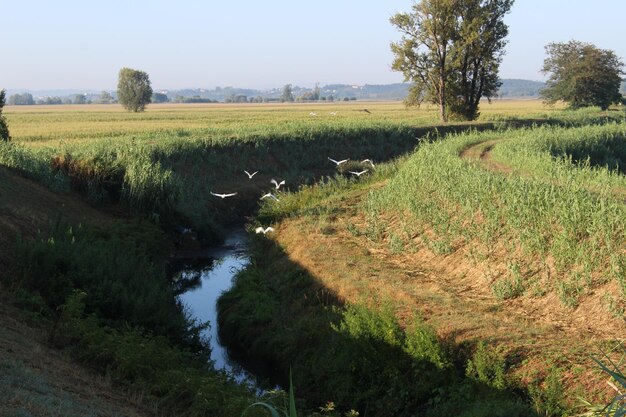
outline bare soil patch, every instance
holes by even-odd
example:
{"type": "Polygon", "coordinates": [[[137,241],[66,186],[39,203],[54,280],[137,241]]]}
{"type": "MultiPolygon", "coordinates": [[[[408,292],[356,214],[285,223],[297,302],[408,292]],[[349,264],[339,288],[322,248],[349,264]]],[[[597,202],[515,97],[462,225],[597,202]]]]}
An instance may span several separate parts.
{"type": "Polygon", "coordinates": [[[563,383],[573,399],[575,394],[603,399],[610,393],[591,358],[592,354],[599,355],[600,349],[612,344],[616,337],[626,331],[624,322],[610,315],[602,303],[603,288],[599,288],[583,299],[576,309],[564,307],[552,290],[541,296],[527,294],[512,300],[500,301],[491,291],[490,273],[494,270],[494,264],[473,263],[462,249],[447,255],[439,255],[423,248],[392,253],[388,243],[374,243],[365,236],[353,234],[354,227],[364,231],[366,221],[353,210],[360,202],[362,196],[354,196],[344,204],[344,215],[322,220],[308,217],[286,220],[281,223],[274,238],[289,255],[290,260],[302,266],[326,288],[347,302],[361,302],[365,299],[375,303],[393,303],[400,320],[417,312],[436,330],[441,339],[460,344],[483,340],[506,354],[512,366],[512,371],[522,382],[544,378],[552,363],[563,369],[563,383]]]}
{"type": "Polygon", "coordinates": [[[491,151],[500,140],[496,139],[477,143],[463,149],[459,154],[461,158],[469,160],[479,161],[481,165],[490,170],[503,173],[511,173],[513,170],[508,166],[494,160],[491,156],[491,151]]]}

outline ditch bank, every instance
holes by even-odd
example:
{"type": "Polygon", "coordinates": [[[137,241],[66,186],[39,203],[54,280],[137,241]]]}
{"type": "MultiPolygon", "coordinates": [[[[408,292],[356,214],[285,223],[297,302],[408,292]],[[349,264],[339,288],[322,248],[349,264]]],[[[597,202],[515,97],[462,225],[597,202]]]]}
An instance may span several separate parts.
{"type": "MultiPolygon", "coordinates": [[[[462,402],[475,397],[491,399],[488,403],[472,402],[473,409],[493,410],[505,401],[506,415],[528,415],[525,402],[500,396],[502,389],[497,379],[501,361],[481,352],[480,369],[469,378],[465,376],[468,355],[463,348],[432,341],[432,332],[415,317],[409,328],[375,306],[344,306],[343,300],[297,266],[284,262],[290,258],[277,247],[275,257],[259,251],[254,236],[250,267],[235,279],[236,292],[243,285],[250,298],[220,302],[222,337],[253,361],[268,363],[284,383],[289,365],[293,364],[297,395],[308,398],[311,409],[333,399],[341,406],[362,409],[364,414],[401,415],[411,412],[460,414],[462,402]]],[[[30,243],[23,242],[17,252],[19,268],[10,289],[33,291],[19,302],[44,312],[54,326],[52,343],[72,349],[80,360],[111,376],[113,381],[141,392],[161,410],[194,409],[189,415],[238,415],[254,398],[249,391],[232,385],[226,376],[214,373],[199,343],[199,333],[176,306],[174,288],[166,288],[163,264],[166,250],[153,243],[165,240],[155,227],[129,222],[124,226],[89,231],[60,227],[30,243]]],[[[196,229],[204,244],[218,241],[218,227],[257,208],[259,191],[267,191],[269,180],[276,172],[267,172],[251,183],[234,178],[248,168],[252,155],[267,168],[285,167],[289,185],[312,182],[335,169],[326,158],[343,154],[355,159],[372,158],[378,162],[414,149],[424,138],[409,128],[393,133],[368,133],[357,129],[338,141],[336,135],[327,138],[319,149],[315,145],[315,136],[279,137],[276,142],[256,143],[251,139],[240,145],[212,145],[210,141],[149,150],[147,146],[138,145],[140,158],[133,162],[134,150],[119,154],[115,148],[106,150],[103,165],[113,162],[134,167],[124,171],[121,196],[134,196],[136,203],[132,211],[155,221],[169,231],[179,222],[196,229]],[[231,206],[207,194],[221,177],[223,183],[251,188],[244,198],[231,206]],[[210,167],[223,167],[231,176],[225,183],[221,172],[210,167]],[[174,192],[169,194],[171,178],[176,178],[174,192]],[[141,167],[149,167],[148,175],[142,176],[141,167]],[[356,141],[347,148],[350,137],[356,141]]],[[[50,172],[50,153],[31,153],[27,148],[11,145],[0,146],[0,161],[31,177],[61,190],[68,185],[62,171],[50,172]]],[[[71,156],[75,162],[98,149],[71,156]]],[[[422,129],[433,138],[437,128],[422,129]]],[[[98,191],[97,183],[86,190],[98,191]]]]}
{"type": "Polygon", "coordinates": [[[230,351],[220,338],[218,332],[217,307],[217,301],[220,296],[231,289],[234,277],[240,272],[249,266],[250,260],[248,250],[248,237],[243,225],[226,232],[224,243],[207,250],[176,253],[175,267],[177,271],[172,278],[172,285],[176,288],[177,298],[182,303],[192,319],[204,323],[208,323],[208,327],[202,331],[201,335],[206,341],[210,349],[210,360],[216,370],[225,372],[240,384],[245,384],[261,394],[265,389],[275,387],[268,381],[259,381],[256,375],[271,375],[273,371],[263,367],[264,364],[249,361],[244,364],[238,363],[245,358],[237,357],[237,352],[230,351]]]}
{"type": "MultiPolygon", "coordinates": [[[[233,288],[218,300],[221,339],[247,359],[267,364],[285,387],[291,368],[296,396],[306,399],[305,409],[313,410],[332,401],[343,413],[353,409],[366,416],[438,416],[447,415],[470,416],[536,416],[522,387],[517,386],[505,377],[508,359],[484,345],[457,344],[440,339],[416,312],[399,308],[396,300],[382,299],[367,285],[360,286],[362,293],[361,302],[349,303],[335,290],[328,287],[309,270],[297,262],[271,239],[258,238],[251,243],[251,264],[236,276],[233,288]]],[[[335,256],[331,247],[320,247],[312,243],[305,250],[326,252],[330,258],[335,256]]],[[[338,260],[337,268],[351,268],[349,258],[338,260]]]]}

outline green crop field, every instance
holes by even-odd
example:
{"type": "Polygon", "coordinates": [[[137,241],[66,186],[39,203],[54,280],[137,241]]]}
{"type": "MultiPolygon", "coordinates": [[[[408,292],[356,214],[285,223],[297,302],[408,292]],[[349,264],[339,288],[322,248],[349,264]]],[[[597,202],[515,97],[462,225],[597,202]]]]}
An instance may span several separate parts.
{"type": "MultiPolygon", "coordinates": [[[[402,124],[421,125],[438,123],[436,108],[425,104],[421,109],[406,109],[403,104],[395,102],[362,102],[346,104],[247,104],[243,105],[225,104],[152,104],[147,112],[139,114],[128,113],[116,105],[52,106],[12,106],[5,109],[12,135],[17,142],[28,143],[33,146],[42,145],[58,146],[61,142],[67,146],[81,144],[98,139],[139,139],[152,140],[175,138],[201,139],[218,138],[236,138],[267,134],[288,133],[301,129],[318,128],[339,128],[352,125],[379,126],[402,124]],[[371,113],[365,113],[362,109],[368,109],[371,113]]],[[[544,117],[559,111],[559,107],[546,107],[538,100],[517,101],[511,100],[497,101],[484,105],[482,121],[514,116],[521,117],[531,114],[539,118],[544,117]]]]}
{"type": "MultiPolygon", "coordinates": [[[[71,214],[30,240],[19,240],[14,251],[0,259],[15,258],[14,277],[3,282],[27,309],[39,311],[46,326],[54,326],[59,345],[79,345],[78,358],[134,392],[142,392],[157,410],[182,410],[181,415],[239,415],[255,395],[207,366],[197,327],[182,311],[164,277],[172,230],[179,226],[191,228],[205,247],[219,242],[225,227],[246,222],[246,228],[272,225],[277,232],[251,238],[251,265],[236,276],[234,287],[219,302],[222,338],[247,358],[272,364],[284,381],[291,368],[297,393],[308,411],[326,405],[328,416],[354,409],[366,415],[444,415],[489,416],[566,415],[576,409],[578,396],[603,401],[606,391],[589,355],[612,344],[623,334],[626,305],[626,116],[623,111],[588,109],[569,111],[532,101],[497,101],[483,104],[477,122],[439,124],[435,108],[406,109],[401,103],[250,104],[150,105],[145,113],[128,113],[113,105],[5,107],[12,142],[0,144],[0,164],[57,192],[90,204],[85,224],[76,224],[81,205],[72,199],[71,214]],[[270,179],[286,180],[278,201],[259,201],[259,196],[271,189],[270,179]],[[114,218],[94,220],[93,208],[114,218]],[[337,168],[328,158],[351,160],[337,168]],[[238,193],[224,200],[210,193],[238,193]],[[252,180],[242,171],[260,171],[252,180]],[[329,401],[337,401],[338,410],[330,411],[329,401]],[[368,169],[359,177],[348,172],[368,169]]],[[[42,194],[50,207],[59,205],[53,197],[42,194]]],[[[12,207],[9,192],[3,207],[12,207]]],[[[14,191],[25,183],[12,181],[14,191]]]]}
{"type": "MultiPolygon", "coordinates": [[[[438,132],[435,110],[426,106],[420,110],[406,109],[401,103],[373,103],[319,105],[154,105],[146,113],[134,114],[125,112],[118,106],[91,105],[82,107],[50,106],[9,107],[5,112],[11,128],[13,144],[0,150],[0,162],[56,189],[76,189],[95,204],[114,204],[120,201],[137,211],[148,214],[165,222],[189,223],[209,237],[217,224],[236,216],[221,209],[208,192],[231,189],[241,193],[250,206],[250,193],[275,176],[285,178],[289,188],[333,172],[326,160],[327,156],[343,154],[353,158],[386,160],[412,150],[418,143],[415,139],[429,130],[438,132]],[[245,168],[263,172],[252,184],[242,184],[240,178],[245,168]]],[[[485,106],[482,124],[523,118],[530,114],[535,120],[549,120],[560,111],[554,108],[544,108],[539,101],[498,101],[485,106]]],[[[469,125],[457,124],[459,130],[481,125],[481,121],[469,125]]],[[[455,129],[453,124],[441,129],[455,129]]]]}

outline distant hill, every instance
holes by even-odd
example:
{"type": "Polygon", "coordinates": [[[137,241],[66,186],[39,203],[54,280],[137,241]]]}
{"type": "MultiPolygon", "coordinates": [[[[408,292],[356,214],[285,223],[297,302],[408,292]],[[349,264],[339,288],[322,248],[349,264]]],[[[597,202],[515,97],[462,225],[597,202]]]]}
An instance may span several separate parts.
{"type": "MultiPolygon", "coordinates": [[[[403,100],[407,96],[410,84],[406,83],[397,83],[382,85],[367,85],[332,84],[320,86],[320,97],[331,98],[335,100],[341,100],[345,98],[360,100],[403,100]]],[[[277,88],[266,90],[247,89],[232,87],[217,87],[213,89],[157,90],[166,94],[173,101],[177,96],[184,97],[195,97],[223,102],[232,96],[246,96],[248,100],[256,98],[262,98],[268,100],[280,100],[282,93],[282,88],[277,88]]],[[[503,98],[535,98],[539,96],[539,90],[544,87],[545,83],[536,81],[513,79],[503,79],[499,94],[503,98]]],[[[305,87],[293,86],[292,91],[295,98],[311,92],[315,89],[305,87]]]]}
{"type": "Polygon", "coordinates": [[[502,85],[499,90],[499,98],[538,98],[540,90],[545,87],[545,83],[543,82],[519,79],[502,79],[502,85]]]}
{"type": "MultiPolygon", "coordinates": [[[[188,102],[206,102],[245,101],[279,101],[282,95],[282,87],[264,90],[233,87],[228,86],[210,89],[200,88],[176,89],[155,89],[155,92],[166,94],[169,101],[188,102]]],[[[403,100],[407,96],[410,84],[406,83],[353,85],[347,84],[331,84],[318,87],[320,99],[324,100],[403,100]]],[[[499,94],[499,98],[538,98],[540,89],[546,86],[544,82],[516,79],[503,79],[499,94]]],[[[36,101],[48,97],[55,97],[72,98],[77,94],[85,94],[88,101],[97,102],[100,92],[95,90],[40,90],[8,89],[7,96],[18,93],[31,93],[36,101]]],[[[293,95],[297,98],[313,92],[314,88],[292,86],[293,95]]],[[[626,81],[622,86],[622,91],[626,94],[626,81]]],[[[109,90],[112,96],[116,97],[115,90],[109,90]]]]}
{"type": "MultiPolygon", "coordinates": [[[[361,100],[401,100],[405,98],[408,92],[409,84],[400,83],[385,85],[359,85],[335,84],[320,86],[320,98],[324,97],[325,99],[341,100],[345,98],[361,100]]],[[[266,90],[260,90],[231,87],[217,87],[214,89],[206,89],[154,90],[168,95],[171,100],[176,100],[176,97],[195,97],[223,102],[234,96],[246,96],[248,100],[256,98],[261,98],[269,100],[279,100],[282,95],[282,87],[266,90]]],[[[292,93],[296,98],[305,94],[314,92],[314,88],[310,88],[297,86],[292,86],[292,93]]]]}

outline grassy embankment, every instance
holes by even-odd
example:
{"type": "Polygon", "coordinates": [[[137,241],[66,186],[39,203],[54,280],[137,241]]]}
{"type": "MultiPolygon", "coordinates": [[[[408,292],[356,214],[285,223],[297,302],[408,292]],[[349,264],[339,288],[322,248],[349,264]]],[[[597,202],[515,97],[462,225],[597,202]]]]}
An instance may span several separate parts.
{"type": "MultiPolygon", "coordinates": [[[[214,241],[219,233],[219,226],[254,210],[258,193],[268,189],[269,180],[275,176],[286,180],[288,188],[334,172],[326,156],[387,160],[413,149],[417,144],[416,139],[437,125],[435,111],[427,108],[418,112],[407,110],[397,103],[358,103],[360,104],[237,106],[154,106],[144,114],[129,114],[114,106],[57,107],[53,106],[9,107],[5,112],[11,126],[15,145],[0,152],[0,163],[17,169],[54,189],[65,190],[72,188],[85,196],[93,203],[118,211],[119,206],[144,214],[163,225],[180,224],[194,228],[206,242],[214,241]],[[237,204],[221,204],[208,191],[223,192],[238,191],[237,204]],[[252,181],[244,181],[243,169],[261,171],[252,181]]],[[[522,118],[525,112],[532,113],[531,120],[551,120],[558,112],[533,103],[504,102],[485,107],[483,120],[472,125],[489,129],[491,119],[500,122],[506,118],[522,118]]],[[[452,124],[437,129],[442,132],[467,127],[452,124]]]]}
{"type": "MultiPolygon", "coordinates": [[[[256,205],[257,195],[263,190],[267,191],[270,178],[286,179],[288,187],[333,171],[325,156],[342,151],[356,157],[374,154],[386,159],[411,149],[416,145],[409,113],[400,111],[398,106],[379,105],[371,110],[373,115],[361,112],[358,107],[332,106],[339,114],[333,118],[326,111],[318,117],[309,116],[310,110],[317,110],[317,106],[231,107],[173,109],[168,107],[138,115],[132,115],[107,108],[101,111],[80,113],[61,110],[43,114],[37,113],[7,112],[16,144],[11,151],[5,149],[0,157],[3,164],[18,168],[55,189],[72,187],[87,196],[92,202],[107,205],[120,203],[142,213],[147,213],[164,224],[175,223],[193,227],[208,241],[214,240],[219,224],[239,217],[242,212],[250,213],[256,205]],[[235,205],[217,201],[208,191],[221,192],[237,191],[240,195],[235,205]],[[247,181],[243,169],[261,171],[252,181],[247,181]]],[[[424,111],[424,120],[431,121],[429,113],[424,111]]]]}
{"type": "Polygon", "coordinates": [[[316,400],[332,399],[362,411],[376,409],[376,413],[409,414],[416,409],[437,414],[444,410],[465,415],[513,415],[523,407],[518,400],[532,405],[539,414],[558,415],[573,412],[577,395],[599,398],[606,392],[588,355],[610,345],[623,332],[624,232],[624,202],[615,196],[624,180],[617,172],[573,162],[580,159],[582,145],[605,150],[601,161],[619,161],[625,126],[621,124],[578,128],[547,128],[464,134],[423,146],[411,157],[359,183],[341,179],[305,189],[262,207],[258,220],[276,223],[278,232],[272,243],[260,242],[254,265],[238,277],[235,289],[221,300],[222,335],[251,356],[272,361],[277,368],[294,367],[297,387],[316,400]],[[409,364],[427,362],[436,366],[446,354],[431,356],[432,346],[413,343],[415,329],[423,319],[438,336],[440,352],[448,352],[453,364],[442,388],[434,374],[429,377],[429,395],[420,399],[417,391],[402,397],[414,386],[409,364]],[[470,146],[499,140],[493,153],[508,146],[519,148],[498,160],[502,172],[514,170],[514,155],[530,154],[531,161],[517,163],[522,171],[508,175],[483,169],[486,164],[459,157],[470,146]],[[472,355],[484,355],[480,342],[488,342],[491,359],[477,361],[490,368],[477,373],[472,355]],[[476,395],[476,379],[497,390],[476,395]],[[360,397],[366,386],[380,388],[376,395],[360,397]],[[513,398],[498,390],[505,387],[525,394],[513,398]],[[337,305],[347,305],[346,310],[330,308],[337,305]],[[405,356],[387,353],[394,348],[405,356]],[[502,385],[494,382],[504,373],[502,385]],[[326,381],[322,375],[338,375],[326,381]],[[377,381],[360,386],[359,381],[377,381]],[[363,340],[371,350],[363,351],[363,340]],[[540,156],[538,149],[550,150],[540,156]]]}
{"type": "Polygon", "coordinates": [[[145,221],[120,219],[95,210],[75,195],[55,193],[4,168],[0,168],[0,263],[3,267],[0,276],[0,325],[2,357],[0,363],[3,370],[0,384],[3,388],[0,414],[10,416],[16,415],[43,416],[53,415],[78,416],[94,413],[105,416],[166,414],[173,412],[179,415],[203,415],[207,413],[236,416],[255,397],[248,390],[229,381],[227,376],[213,371],[207,363],[207,348],[199,341],[196,323],[188,319],[174,297],[174,292],[165,275],[165,255],[169,248],[161,230],[145,221]],[[68,353],[87,366],[87,372],[68,359],[68,353]]]}
{"type": "MultiPolygon", "coordinates": [[[[328,107],[328,111],[350,112],[350,116],[322,119],[307,114],[319,106],[262,107],[263,111],[251,108],[246,122],[239,122],[246,109],[217,108],[215,112],[162,110],[164,114],[130,115],[108,110],[94,114],[58,111],[41,114],[7,112],[16,142],[0,150],[1,162],[58,190],[74,189],[96,203],[116,213],[129,209],[165,226],[180,223],[193,226],[208,241],[215,237],[217,225],[255,207],[259,193],[276,173],[290,184],[307,182],[333,170],[325,156],[389,159],[414,148],[418,142],[415,138],[433,130],[416,127],[413,115],[391,105],[368,105],[373,117],[355,107],[328,107]],[[225,202],[214,203],[208,192],[218,186],[231,186],[244,197],[232,206],[225,202]],[[263,169],[252,187],[242,174],[243,169],[263,169]],[[20,128],[32,121],[31,132],[20,128]],[[45,131],[34,129],[44,123],[48,125],[45,131]]],[[[234,413],[251,397],[245,391],[230,385],[203,364],[204,353],[192,325],[174,301],[164,275],[158,247],[145,244],[156,231],[151,225],[98,228],[60,228],[33,244],[20,245],[18,252],[21,268],[7,282],[26,302],[56,322],[53,341],[63,344],[79,344],[82,359],[108,372],[117,381],[136,387],[166,409],[186,409],[193,415],[218,411],[223,415],[234,413]],[[172,314],[153,314],[146,322],[146,311],[158,306],[158,311],[172,314]],[[152,355],[135,355],[149,348],[152,355]],[[130,252],[133,259],[123,259],[130,252]]],[[[412,339],[400,335],[395,344],[404,348],[412,339]]],[[[426,112],[425,123],[433,118],[426,112]]],[[[433,375],[449,375],[435,370],[433,375]]],[[[491,376],[483,377],[489,386],[491,376]]]]}
{"type": "MultiPolygon", "coordinates": [[[[15,142],[0,149],[3,164],[60,192],[41,199],[42,192],[17,200],[13,189],[7,190],[2,225],[13,233],[2,234],[2,259],[12,272],[3,274],[3,282],[13,293],[20,307],[36,312],[39,323],[50,332],[49,342],[59,346],[70,346],[79,359],[107,375],[110,380],[125,387],[152,407],[166,413],[175,409],[177,414],[202,415],[206,414],[237,415],[253,398],[250,392],[227,381],[225,376],[212,371],[206,360],[206,347],[198,343],[196,325],[184,315],[165,276],[163,235],[151,224],[123,220],[128,209],[165,227],[180,222],[201,230],[206,227],[205,237],[210,240],[217,222],[233,219],[233,214],[211,219],[211,209],[227,208],[228,204],[212,205],[208,193],[211,184],[223,182],[223,176],[243,177],[242,170],[258,160],[255,169],[276,170],[276,164],[289,165],[288,174],[310,179],[327,169],[307,171],[305,154],[316,148],[316,141],[328,131],[328,125],[311,129],[306,125],[288,131],[297,133],[295,137],[280,132],[272,136],[272,129],[265,127],[268,137],[259,139],[254,132],[243,130],[242,137],[216,137],[203,128],[190,134],[180,127],[181,114],[175,111],[164,116],[173,130],[153,132],[153,118],[133,127],[121,137],[106,130],[114,125],[126,128],[145,116],[120,113],[94,115],[54,111],[50,114],[21,113],[10,119],[15,142]],[[123,218],[107,217],[84,205],[67,203],[77,199],[66,193],[70,190],[77,191],[95,205],[123,218]],[[38,133],[24,133],[23,124],[39,129],[44,126],[48,141],[38,133]],[[42,207],[41,213],[29,213],[29,206],[42,207]],[[16,246],[17,234],[30,238],[16,246]],[[70,131],[54,128],[56,124],[69,125],[70,131]],[[66,221],[55,228],[49,229],[59,218],[66,221]],[[110,123],[105,127],[96,122],[102,117],[110,123]],[[60,136],[67,142],[55,140],[60,136]]],[[[398,125],[396,130],[380,128],[381,120],[361,126],[348,119],[346,131],[326,141],[322,151],[338,151],[357,138],[363,146],[361,152],[373,151],[377,158],[415,146],[413,141],[398,142],[409,137],[412,128],[398,125]],[[390,136],[396,146],[387,146],[381,142],[390,136]]],[[[265,173],[256,184],[256,195],[247,198],[249,206],[255,204],[263,182],[268,184],[271,173],[265,173]]],[[[37,186],[8,172],[7,179],[21,181],[28,191],[37,186]]],[[[233,177],[225,182],[234,184],[240,192],[250,185],[233,177]]],[[[250,210],[237,202],[233,211],[241,213],[250,210]]],[[[23,403],[12,401],[17,410],[23,403]]],[[[233,121],[228,110],[227,124],[233,121]]],[[[48,403],[40,412],[46,415],[48,403]]]]}

